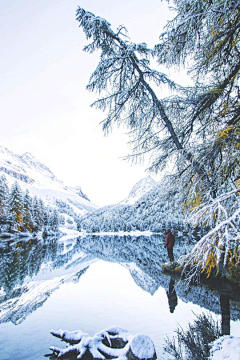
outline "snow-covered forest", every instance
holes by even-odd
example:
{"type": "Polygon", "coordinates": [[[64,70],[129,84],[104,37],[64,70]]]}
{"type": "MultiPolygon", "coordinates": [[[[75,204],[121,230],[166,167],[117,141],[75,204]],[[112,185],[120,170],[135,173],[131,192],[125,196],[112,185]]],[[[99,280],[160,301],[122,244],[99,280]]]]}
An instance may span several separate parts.
{"type": "Polygon", "coordinates": [[[82,217],[78,223],[78,230],[85,230],[88,232],[109,232],[126,231],[126,232],[138,230],[140,231],[164,232],[169,228],[175,229],[176,231],[180,231],[187,227],[186,223],[184,221],[184,216],[181,204],[181,197],[175,192],[171,192],[166,189],[167,183],[161,182],[155,185],[152,189],[148,191],[142,196],[133,205],[124,205],[120,204],[108,206],[97,210],[82,217]]]}
{"type": "Polygon", "coordinates": [[[11,234],[22,233],[35,233],[42,232],[43,236],[57,234],[59,231],[59,214],[57,208],[53,208],[45,205],[42,199],[35,196],[31,197],[27,189],[24,193],[21,189],[17,181],[9,188],[5,177],[3,174],[0,178],[0,231],[1,235],[9,233],[11,234]]]}

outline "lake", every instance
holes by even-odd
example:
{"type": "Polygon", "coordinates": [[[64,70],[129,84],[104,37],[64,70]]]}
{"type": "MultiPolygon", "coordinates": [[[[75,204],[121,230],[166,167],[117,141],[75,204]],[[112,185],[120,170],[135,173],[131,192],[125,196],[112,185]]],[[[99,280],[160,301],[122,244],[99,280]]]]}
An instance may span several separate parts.
{"type": "MultiPolygon", "coordinates": [[[[49,346],[64,347],[64,343],[50,334],[50,330],[66,329],[70,331],[79,329],[92,335],[112,325],[117,325],[127,329],[132,334],[143,333],[149,335],[155,344],[158,359],[169,359],[168,355],[162,350],[166,337],[172,338],[178,325],[184,328],[195,318],[194,314],[209,313],[215,318],[222,321],[223,332],[240,337],[240,294],[221,287],[208,284],[201,284],[187,288],[184,282],[162,273],[162,264],[167,261],[167,254],[164,248],[164,237],[159,235],[145,236],[109,236],[89,235],[84,237],[74,238],[67,236],[57,239],[0,239],[1,265],[0,263],[0,360],[28,360],[46,359],[45,354],[50,354],[49,346]]],[[[179,235],[174,248],[175,257],[188,253],[193,245],[192,240],[184,241],[179,235]]]]}

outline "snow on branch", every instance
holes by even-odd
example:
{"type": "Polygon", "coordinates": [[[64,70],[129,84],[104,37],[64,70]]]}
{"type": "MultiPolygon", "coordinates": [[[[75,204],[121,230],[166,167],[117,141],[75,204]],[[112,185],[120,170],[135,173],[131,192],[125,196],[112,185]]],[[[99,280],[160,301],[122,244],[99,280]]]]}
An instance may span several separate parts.
{"type": "Polygon", "coordinates": [[[192,225],[200,225],[210,230],[201,239],[195,246],[187,258],[183,259],[184,265],[184,272],[190,268],[187,276],[189,281],[190,280],[203,271],[209,276],[214,268],[218,274],[220,272],[229,265],[236,267],[240,265],[240,251],[239,247],[240,235],[240,189],[236,189],[221,195],[209,203],[197,208],[189,220],[192,225]]]}

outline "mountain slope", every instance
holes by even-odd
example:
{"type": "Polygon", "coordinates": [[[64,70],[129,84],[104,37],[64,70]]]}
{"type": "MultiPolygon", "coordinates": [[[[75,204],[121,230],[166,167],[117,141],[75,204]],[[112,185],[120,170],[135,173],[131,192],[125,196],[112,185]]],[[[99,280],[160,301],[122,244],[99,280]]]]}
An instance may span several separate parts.
{"type": "Polygon", "coordinates": [[[57,200],[65,203],[72,209],[74,213],[82,215],[94,210],[98,208],[98,206],[90,202],[87,196],[84,194],[79,186],[75,188],[69,188],[60,180],[56,178],[56,177],[49,168],[40,162],[30,153],[26,153],[22,155],[17,155],[13,153],[6,148],[0,146],[0,175],[4,173],[10,187],[16,180],[24,191],[28,189],[31,195],[35,195],[43,199],[47,204],[55,205],[57,200]]]}
{"type": "Polygon", "coordinates": [[[126,204],[132,205],[146,193],[156,185],[156,181],[150,176],[146,176],[148,177],[142,179],[134,185],[134,186],[129,194],[128,198],[127,198],[119,203],[128,205],[126,204]]]}

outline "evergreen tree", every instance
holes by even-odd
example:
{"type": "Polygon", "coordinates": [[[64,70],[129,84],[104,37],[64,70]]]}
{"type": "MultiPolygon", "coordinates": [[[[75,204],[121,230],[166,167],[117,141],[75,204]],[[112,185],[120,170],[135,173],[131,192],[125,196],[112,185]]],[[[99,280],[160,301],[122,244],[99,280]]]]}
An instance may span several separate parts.
{"type": "Polygon", "coordinates": [[[7,220],[7,208],[8,202],[9,190],[7,185],[6,178],[3,174],[0,178],[0,224],[5,224],[7,220]]]}
{"type": "Polygon", "coordinates": [[[44,227],[47,227],[49,224],[49,209],[46,207],[44,211],[44,227]]]}
{"type": "Polygon", "coordinates": [[[41,218],[41,211],[38,199],[35,195],[32,201],[32,215],[34,227],[34,230],[37,232],[41,230],[42,229],[41,218]]]}
{"type": "Polygon", "coordinates": [[[43,201],[40,197],[38,200],[39,212],[39,225],[41,228],[42,229],[44,225],[44,220],[45,206],[43,201]]]}
{"type": "Polygon", "coordinates": [[[25,229],[31,232],[33,231],[34,227],[32,213],[33,213],[32,206],[32,199],[30,195],[28,190],[26,190],[23,201],[23,224],[25,229]]]}
{"type": "Polygon", "coordinates": [[[53,209],[53,211],[52,212],[49,220],[50,224],[50,229],[54,232],[58,232],[59,228],[58,230],[59,224],[58,213],[57,209],[53,209]]]}
{"type": "Polygon", "coordinates": [[[15,182],[10,192],[8,204],[9,212],[9,218],[11,230],[15,230],[22,231],[23,229],[23,198],[21,189],[18,184],[19,183],[15,182]]]}

